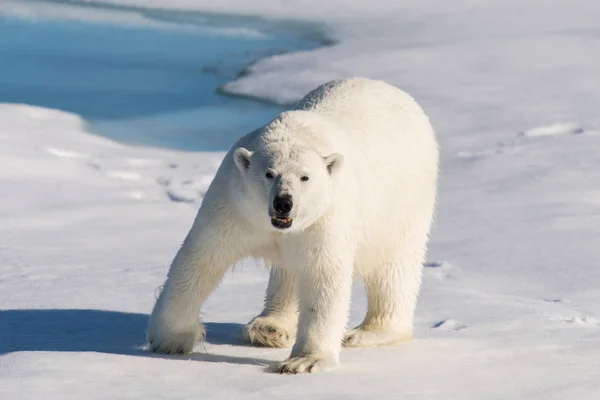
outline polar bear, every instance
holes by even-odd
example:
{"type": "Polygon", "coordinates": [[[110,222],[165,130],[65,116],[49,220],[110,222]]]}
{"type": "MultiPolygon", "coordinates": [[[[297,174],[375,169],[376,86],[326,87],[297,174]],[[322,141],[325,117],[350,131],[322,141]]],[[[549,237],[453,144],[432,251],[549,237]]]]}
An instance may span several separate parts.
{"type": "Polygon", "coordinates": [[[421,284],[423,264],[436,201],[438,173],[438,144],[428,117],[411,96],[385,82],[361,78],[352,78],[323,84],[309,93],[291,110],[282,113],[269,123],[239,139],[225,157],[208,190],[191,229],[171,265],[167,280],[152,312],[147,333],[149,349],[163,353],[191,353],[197,339],[204,338],[205,331],[198,317],[201,305],[218,285],[229,267],[241,259],[251,257],[263,260],[271,269],[264,311],[245,327],[244,337],[253,344],[280,347],[293,346],[290,357],[273,367],[280,373],[323,372],[338,367],[341,347],[390,345],[411,339],[415,307],[421,284]],[[363,323],[345,333],[351,297],[351,286],[355,273],[364,279],[368,297],[368,308],[363,323]]]}

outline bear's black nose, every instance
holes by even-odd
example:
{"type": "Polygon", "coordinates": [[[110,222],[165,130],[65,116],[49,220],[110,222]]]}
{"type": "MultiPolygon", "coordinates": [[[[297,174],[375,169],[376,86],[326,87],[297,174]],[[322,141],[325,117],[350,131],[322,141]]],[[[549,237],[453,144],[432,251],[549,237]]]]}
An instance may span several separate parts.
{"type": "Polygon", "coordinates": [[[279,214],[286,215],[292,210],[293,206],[292,197],[289,195],[285,194],[280,196],[276,196],[273,202],[273,207],[275,211],[279,214]]]}

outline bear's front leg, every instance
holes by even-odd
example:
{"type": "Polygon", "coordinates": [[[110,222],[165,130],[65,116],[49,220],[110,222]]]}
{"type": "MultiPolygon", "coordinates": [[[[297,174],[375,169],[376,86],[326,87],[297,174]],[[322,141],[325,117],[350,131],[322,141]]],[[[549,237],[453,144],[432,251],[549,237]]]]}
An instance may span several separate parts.
{"type": "Polygon", "coordinates": [[[205,330],[198,317],[201,305],[220,283],[228,267],[241,257],[237,242],[213,229],[221,222],[208,218],[217,213],[207,214],[202,208],[195,222],[173,262],[169,271],[167,280],[151,315],[147,332],[147,339],[150,350],[161,353],[191,353],[197,340],[204,339],[205,330]]]}
{"type": "Polygon", "coordinates": [[[342,340],[347,321],[350,304],[354,253],[351,248],[346,247],[335,241],[325,240],[323,242],[310,244],[304,249],[302,258],[303,264],[296,271],[297,292],[299,304],[299,318],[296,342],[289,358],[275,366],[275,371],[288,374],[321,372],[338,367],[342,340]]]}

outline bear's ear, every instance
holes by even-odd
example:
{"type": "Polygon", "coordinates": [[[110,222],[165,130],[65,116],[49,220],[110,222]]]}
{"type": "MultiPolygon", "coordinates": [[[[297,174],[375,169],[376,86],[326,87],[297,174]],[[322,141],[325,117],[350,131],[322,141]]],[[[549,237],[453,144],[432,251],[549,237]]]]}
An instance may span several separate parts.
{"type": "Polygon", "coordinates": [[[239,170],[243,173],[249,169],[250,165],[250,158],[252,154],[250,151],[243,147],[240,147],[235,150],[233,154],[234,161],[239,170]]]}
{"type": "Polygon", "coordinates": [[[325,163],[328,171],[331,176],[340,170],[344,162],[344,157],[339,153],[334,153],[324,158],[325,163]]]}

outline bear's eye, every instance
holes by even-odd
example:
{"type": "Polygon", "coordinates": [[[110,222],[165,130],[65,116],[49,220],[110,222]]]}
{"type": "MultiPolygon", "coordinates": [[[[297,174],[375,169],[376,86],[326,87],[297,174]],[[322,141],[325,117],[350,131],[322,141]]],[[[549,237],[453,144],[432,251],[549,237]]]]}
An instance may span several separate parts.
{"type": "Polygon", "coordinates": [[[274,176],[272,172],[266,172],[265,177],[268,179],[273,179],[274,176]]]}
{"type": "Polygon", "coordinates": [[[309,180],[309,177],[307,176],[303,176],[299,179],[301,179],[301,181],[305,182],[309,180]]]}

